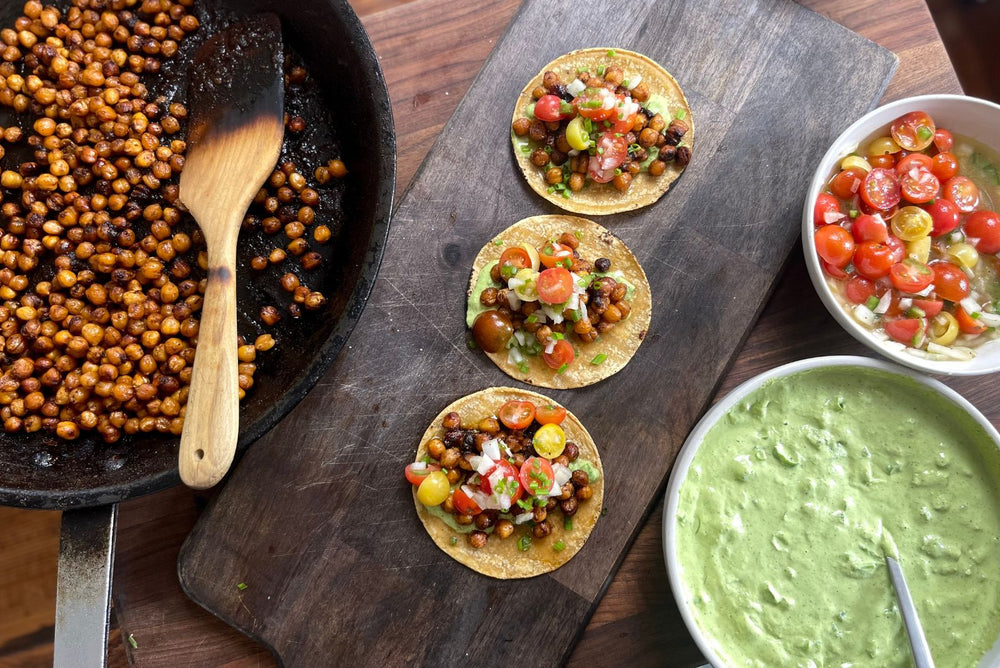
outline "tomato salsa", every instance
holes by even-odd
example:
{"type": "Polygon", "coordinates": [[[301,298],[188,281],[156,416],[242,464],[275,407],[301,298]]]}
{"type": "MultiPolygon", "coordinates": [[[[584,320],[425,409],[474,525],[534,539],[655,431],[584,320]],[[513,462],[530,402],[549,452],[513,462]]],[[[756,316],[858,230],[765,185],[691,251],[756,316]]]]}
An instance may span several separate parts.
{"type": "Polygon", "coordinates": [[[845,157],[814,204],[814,245],[832,291],[854,319],[891,345],[897,345],[915,355],[937,359],[971,359],[977,344],[996,337],[1000,321],[1000,261],[996,255],[1000,249],[1000,157],[989,148],[938,126],[927,113],[914,110],[894,120],[890,127],[862,144],[856,152],[845,157]]]}

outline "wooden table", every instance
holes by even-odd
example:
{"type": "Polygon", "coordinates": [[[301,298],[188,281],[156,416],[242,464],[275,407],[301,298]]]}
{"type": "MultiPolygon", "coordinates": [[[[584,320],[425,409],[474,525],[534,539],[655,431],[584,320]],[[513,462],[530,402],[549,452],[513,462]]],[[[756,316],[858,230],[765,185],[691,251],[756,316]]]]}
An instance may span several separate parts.
{"type": "MultiPolygon", "coordinates": [[[[176,553],[210,496],[180,488],[121,504],[114,600],[122,641],[110,647],[112,665],[170,666],[185,665],[274,665],[270,653],[202,610],[183,596],[176,580],[176,553]]],[[[518,6],[520,0],[501,0],[471,12],[468,4],[446,0],[352,0],[380,56],[394,106],[399,146],[398,191],[400,195],[518,6]],[[452,47],[441,58],[427,59],[421,46],[443,40],[452,47]]],[[[668,586],[662,557],[662,501],[651,513],[570,658],[570,664],[604,663],[610,655],[619,663],[689,666],[702,659],[681,621],[668,586]]],[[[784,276],[718,391],[717,397],[762,370],[805,357],[837,353],[866,354],[866,350],[843,332],[826,312],[809,284],[800,252],[793,252],[784,276]]],[[[884,100],[933,92],[961,93],[961,89],[924,0],[883,3],[873,0],[801,0],[806,5],[897,53],[900,66],[884,100]]],[[[977,404],[995,424],[1000,425],[1000,395],[973,378],[949,383],[977,404]]],[[[0,541],[0,564],[14,549],[0,541]]],[[[13,655],[25,659],[42,657],[41,651],[13,655]]],[[[16,521],[32,513],[8,510],[16,521]]],[[[0,620],[9,614],[0,608],[0,620]]]]}

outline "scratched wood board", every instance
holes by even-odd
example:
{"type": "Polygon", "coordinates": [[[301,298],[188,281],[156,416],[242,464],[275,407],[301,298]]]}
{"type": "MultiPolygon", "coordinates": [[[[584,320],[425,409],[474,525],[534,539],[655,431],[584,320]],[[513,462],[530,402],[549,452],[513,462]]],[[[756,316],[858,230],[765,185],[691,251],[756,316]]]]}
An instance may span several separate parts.
{"type": "Polygon", "coordinates": [[[397,208],[381,271],[362,319],[337,363],[308,397],[280,425],[251,448],[189,538],[178,561],[181,583],[191,598],[274,650],[285,665],[360,663],[366,665],[499,663],[512,660],[547,666],[565,659],[663,485],[673,459],[757,316],[797,238],[804,194],[812,168],[836,134],[878,101],[896,65],[896,56],[793,2],[784,0],[633,3],[628,21],[593,21],[593,16],[620,14],[620,3],[591,2],[583,13],[568,3],[525,2],[437,141],[397,208]],[[410,491],[401,474],[431,419],[450,401],[487,386],[516,384],[465,342],[464,299],[471,262],[482,245],[520,217],[559,211],[527,188],[510,152],[508,126],[513,99],[538,68],[560,53],[593,45],[622,47],[647,54],[674,74],[687,94],[696,126],[695,157],[662,201],[643,210],[599,219],[630,246],[646,270],[654,296],[650,331],[632,363],[614,377],[584,389],[546,392],[578,414],[596,440],[606,469],[606,511],[581,553],[556,572],[528,580],[500,581],[475,574],[437,550],[414,515],[410,491]]]}

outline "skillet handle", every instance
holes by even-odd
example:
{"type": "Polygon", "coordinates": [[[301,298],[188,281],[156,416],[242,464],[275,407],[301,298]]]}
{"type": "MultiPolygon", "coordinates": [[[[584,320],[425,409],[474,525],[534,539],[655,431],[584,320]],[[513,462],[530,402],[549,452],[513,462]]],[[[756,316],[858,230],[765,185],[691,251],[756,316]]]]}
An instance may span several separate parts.
{"type": "Polygon", "coordinates": [[[87,667],[105,667],[107,658],[111,585],[118,510],[117,504],[84,509],[64,511],[62,517],[57,583],[54,653],[54,668],[87,667]]]}

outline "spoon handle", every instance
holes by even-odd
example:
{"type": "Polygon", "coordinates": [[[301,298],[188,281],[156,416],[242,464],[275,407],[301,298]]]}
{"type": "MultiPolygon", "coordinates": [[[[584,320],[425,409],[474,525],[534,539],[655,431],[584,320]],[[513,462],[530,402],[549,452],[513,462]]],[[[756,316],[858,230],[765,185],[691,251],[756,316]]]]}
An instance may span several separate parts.
{"type": "Polygon", "coordinates": [[[916,668],[934,668],[934,662],[915,608],[914,604],[899,563],[891,557],[886,556],[887,567],[899,601],[902,618],[909,638],[916,668]]]}
{"type": "Polygon", "coordinates": [[[223,237],[223,243],[209,244],[209,274],[200,317],[198,343],[186,407],[178,461],[181,480],[193,489],[205,489],[213,486],[226,474],[233,460],[238,438],[239,414],[236,309],[236,244],[223,237]]]}

